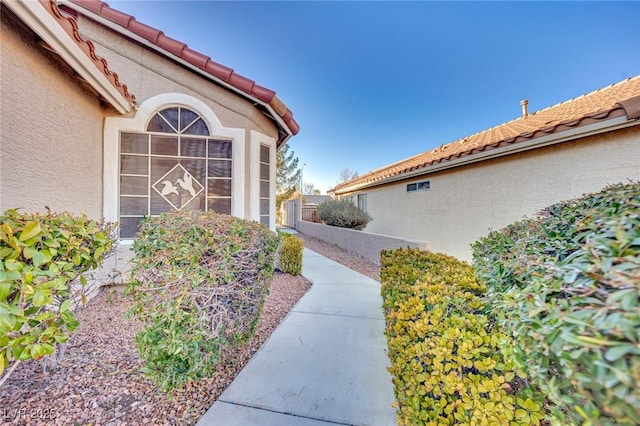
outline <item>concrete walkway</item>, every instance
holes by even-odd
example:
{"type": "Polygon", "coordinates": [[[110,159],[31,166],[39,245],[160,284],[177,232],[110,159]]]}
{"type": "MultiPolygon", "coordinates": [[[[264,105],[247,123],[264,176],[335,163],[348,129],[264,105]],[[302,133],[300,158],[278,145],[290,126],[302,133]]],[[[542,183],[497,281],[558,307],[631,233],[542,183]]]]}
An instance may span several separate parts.
{"type": "Polygon", "coordinates": [[[197,424],[201,426],[276,426],[369,425],[383,426],[395,424],[395,410],[391,406],[394,399],[386,349],[379,283],[305,248],[303,262],[303,274],[313,285],[231,384],[197,424]]]}

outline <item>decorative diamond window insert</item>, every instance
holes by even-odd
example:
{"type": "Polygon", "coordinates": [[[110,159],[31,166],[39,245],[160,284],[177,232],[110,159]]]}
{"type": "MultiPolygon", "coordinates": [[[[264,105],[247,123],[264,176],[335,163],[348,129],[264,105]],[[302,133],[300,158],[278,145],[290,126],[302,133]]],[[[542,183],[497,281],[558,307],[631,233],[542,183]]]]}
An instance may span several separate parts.
{"type": "Polygon", "coordinates": [[[178,164],[154,183],[152,187],[161,197],[175,209],[179,211],[193,200],[204,190],[204,186],[199,183],[182,165],[178,164]]]}
{"type": "Polygon", "coordinates": [[[187,209],[207,211],[212,210],[225,214],[231,214],[233,160],[232,155],[232,141],[216,138],[210,135],[209,129],[201,116],[186,108],[175,106],[158,111],[149,121],[146,132],[120,132],[119,203],[119,228],[120,238],[135,238],[141,220],[146,216],[157,216],[164,212],[187,209]]]}

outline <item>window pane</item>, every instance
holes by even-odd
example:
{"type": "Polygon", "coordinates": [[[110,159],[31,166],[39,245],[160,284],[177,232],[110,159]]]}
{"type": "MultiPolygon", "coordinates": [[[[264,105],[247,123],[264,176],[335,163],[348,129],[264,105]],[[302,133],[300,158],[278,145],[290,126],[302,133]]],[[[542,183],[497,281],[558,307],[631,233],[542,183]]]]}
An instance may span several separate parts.
{"type": "Polygon", "coordinates": [[[231,196],[231,179],[209,179],[208,192],[207,196],[231,196]]]}
{"type": "MultiPolygon", "coordinates": [[[[178,164],[177,159],[169,158],[151,157],[151,171],[150,182],[152,186],[167,173],[178,164]]],[[[176,179],[170,179],[170,182],[176,185],[176,179]]]]}
{"type": "Polygon", "coordinates": [[[209,158],[231,158],[231,142],[227,141],[209,141],[209,158]]]}
{"type": "Polygon", "coordinates": [[[411,183],[413,184],[408,184],[407,187],[407,191],[416,191],[417,187],[417,184],[415,183],[411,183]]]}
{"type": "Polygon", "coordinates": [[[163,118],[157,113],[150,121],[147,127],[148,131],[156,132],[169,133],[176,133],[176,130],[163,118]]]}
{"type": "MultiPolygon", "coordinates": [[[[199,189],[201,185],[204,190],[205,185],[207,168],[207,161],[203,159],[202,160],[194,159],[182,159],[178,161],[192,176],[196,180],[199,185],[193,185],[198,187],[196,189],[196,193],[199,189]]],[[[179,176],[183,178],[185,176],[179,176]]]]}
{"type": "Polygon", "coordinates": [[[269,188],[270,186],[268,181],[261,181],[260,184],[260,197],[264,197],[268,198],[269,196],[269,188]]]}
{"type": "Polygon", "coordinates": [[[231,161],[225,160],[208,160],[208,172],[210,177],[231,177],[231,161]]]}
{"type": "Polygon", "coordinates": [[[260,215],[269,214],[269,199],[260,199],[260,215]]]}
{"type": "Polygon", "coordinates": [[[204,192],[202,192],[193,198],[189,197],[184,197],[180,200],[180,204],[178,207],[182,210],[200,210],[204,211],[205,203],[205,197],[204,192]],[[191,198],[191,200],[188,199],[191,198]]]}
{"type": "Polygon", "coordinates": [[[121,155],[121,174],[139,174],[144,175],[148,174],[148,157],[144,156],[121,155]]]}
{"type": "Polygon", "coordinates": [[[178,130],[183,130],[193,123],[198,117],[198,115],[192,111],[184,108],[181,108],[180,115],[180,129],[178,130]]]}
{"type": "Polygon", "coordinates": [[[269,225],[269,219],[270,219],[269,215],[265,215],[267,216],[261,216],[260,218],[260,222],[262,226],[268,227],[269,225]]]}
{"type": "Polygon", "coordinates": [[[121,133],[121,153],[127,153],[148,154],[149,149],[148,144],[149,136],[143,134],[121,133]]]}
{"type": "Polygon", "coordinates": [[[134,238],[138,232],[139,228],[139,224],[143,217],[127,217],[125,218],[120,218],[119,225],[120,234],[120,238],[134,238]]]}
{"type": "Polygon", "coordinates": [[[178,156],[178,138],[174,137],[152,136],[151,139],[151,155],[157,155],[178,156]]]}
{"type": "Polygon", "coordinates": [[[206,157],[206,139],[198,139],[182,138],[180,142],[181,146],[180,155],[183,157],[206,157]]]}
{"type": "Polygon", "coordinates": [[[270,163],[269,159],[270,157],[270,151],[269,147],[262,145],[261,144],[260,157],[260,161],[263,163],[270,163]]]}
{"type": "Polygon", "coordinates": [[[267,164],[260,164],[260,179],[263,180],[269,180],[269,165],[267,164]]]}
{"type": "Polygon", "coordinates": [[[184,130],[183,129],[183,134],[209,136],[209,131],[207,126],[203,119],[200,118],[194,122],[194,123],[184,130]]]}
{"type": "Polygon", "coordinates": [[[220,213],[227,214],[231,214],[231,198],[210,198],[206,201],[208,201],[208,210],[212,210],[220,213]]]}
{"type": "Polygon", "coordinates": [[[177,210],[179,207],[179,199],[178,195],[174,194],[167,194],[163,197],[154,190],[152,190],[150,200],[150,215],[158,215],[162,213],[177,210]]]}
{"type": "Polygon", "coordinates": [[[148,197],[130,197],[120,196],[120,215],[146,215],[148,212],[148,197]]]}
{"type": "Polygon", "coordinates": [[[174,129],[178,130],[179,127],[178,122],[178,110],[177,106],[172,108],[168,108],[161,111],[160,113],[166,120],[174,129]]]}
{"type": "Polygon", "coordinates": [[[148,190],[149,186],[147,177],[121,176],[120,181],[120,193],[124,195],[148,195],[148,190]]]}
{"type": "Polygon", "coordinates": [[[429,181],[425,181],[423,182],[419,182],[417,185],[417,189],[420,190],[425,190],[430,189],[430,183],[429,181]]]}

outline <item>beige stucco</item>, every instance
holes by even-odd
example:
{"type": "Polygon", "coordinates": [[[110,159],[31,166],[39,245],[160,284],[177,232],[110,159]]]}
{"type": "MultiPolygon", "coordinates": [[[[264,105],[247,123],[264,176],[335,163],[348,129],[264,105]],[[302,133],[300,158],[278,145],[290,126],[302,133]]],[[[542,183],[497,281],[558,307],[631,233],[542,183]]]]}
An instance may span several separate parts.
{"type": "Polygon", "coordinates": [[[131,93],[135,94],[139,104],[148,99],[161,93],[178,92],[192,96],[206,103],[225,127],[241,128],[258,131],[273,137],[277,137],[277,129],[274,123],[261,112],[249,101],[241,98],[227,89],[206,81],[206,77],[175,63],[143,46],[127,39],[113,31],[79,15],[78,21],[81,34],[91,40],[96,47],[96,52],[107,60],[111,68],[117,71],[121,81],[127,85],[131,93]]]}
{"type": "Polygon", "coordinates": [[[640,125],[631,128],[546,147],[426,175],[395,183],[359,191],[367,194],[369,212],[373,218],[365,230],[369,232],[426,241],[430,250],[447,253],[466,260],[471,258],[470,244],[487,233],[490,228],[498,229],[556,202],[599,190],[608,184],[640,179],[640,125]],[[431,190],[406,193],[406,183],[430,180],[431,190]]]}
{"type": "Polygon", "coordinates": [[[93,218],[102,217],[102,136],[104,111],[95,95],[83,86],[68,70],[37,45],[29,32],[9,20],[10,13],[2,13],[0,59],[0,146],[0,211],[19,207],[29,211],[44,211],[46,206],[55,211],[70,211],[74,213],[84,213],[93,218]]]}
{"type": "MultiPolygon", "coordinates": [[[[113,209],[118,200],[108,188],[118,186],[109,170],[117,170],[117,161],[110,161],[117,147],[117,132],[112,131],[114,127],[121,126],[120,130],[143,130],[140,124],[151,117],[155,111],[149,111],[146,105],[153,104],[156,110],[174,104],[186,106],[201,114],[209,124],[212,135],[232,139],[234,143],[233,164],[233,191],[232,214],[245,219],[259,220],[259,162],[255,162],[259,156],[260,144],[272,147],[272,175],[275,183],[275,149],[278,132],[276,125],[249,101],[235,93],[214,83],[207,77],[154,52],[140,43],[132,41],[98,23],[81,16],[78,19],[80,32],[94,43],[97,53],[108,61],[110,67],[118,73],[120,79],[136,97],[141,108],[122,119],[107,120],[104,137],[105,151],[105,180],[106,184],[104,216],[112,220],[117,220],[113,209]],[[163,106],[157,103],[159,98],[167,100],[163,106]]],[[[270,227],[275,230],[275,218],[270,227]]],[[[276,205],[274,193],[272,204],[276,205]]]]}

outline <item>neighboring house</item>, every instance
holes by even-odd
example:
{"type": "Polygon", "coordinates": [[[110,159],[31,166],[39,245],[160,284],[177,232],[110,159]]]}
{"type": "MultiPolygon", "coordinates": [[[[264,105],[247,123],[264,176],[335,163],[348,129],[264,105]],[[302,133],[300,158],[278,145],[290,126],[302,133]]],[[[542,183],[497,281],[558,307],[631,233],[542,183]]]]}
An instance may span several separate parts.
{"type": "Polygon", "coordinates": [[[369,232],[426,241],[431,250],[450,254],[468,260],[471,256],[470,244],[493,229],[498,229],[556,202],[599,190],[609,184],[640,179],[640,75],[577,98],[528,114],[523,100],[523,115],[517,119],[373,171],[337,186],[330,192],[338,196],[350,196],[374,218],[365,229],[369,232]]]}
{"type": "Polygon", "coordinates": [[[305,205],[318,205],[333,198],[329,195],[317,195],[313,194],[315,195],[303,195],[304,206],[305,205]]]}
{"type": "Polygon", "coordinates": [[[300,130],[291,112],[273,91],[260,86],[223,65],[100,1],[31,1],[1,0],[1,128],[0,211],[10,208],[22,208],[27,211],[44,211],[46,205],[53,211],[85,212],[89,217],[118,221],[120,240],[132,240],[142,216],[183,209],[212,210],[259,222],[275,230],[276,149],[300,130]]]}

